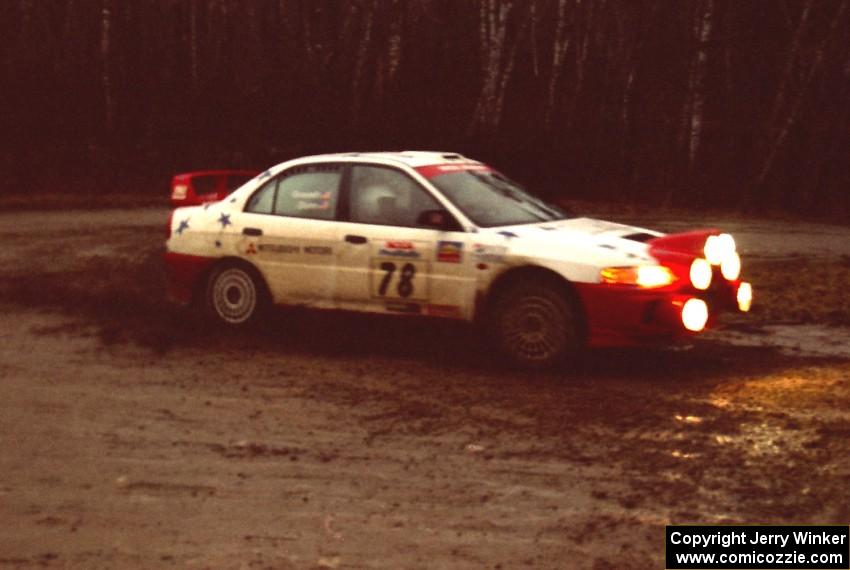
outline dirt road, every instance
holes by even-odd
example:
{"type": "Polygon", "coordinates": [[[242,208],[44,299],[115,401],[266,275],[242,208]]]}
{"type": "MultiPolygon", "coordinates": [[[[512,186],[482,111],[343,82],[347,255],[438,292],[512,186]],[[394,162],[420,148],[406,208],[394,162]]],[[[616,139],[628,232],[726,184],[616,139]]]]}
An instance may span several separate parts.
{"type": "MultiPolygon", "coordinates": [[[[166,212],[157,210],[1,215],[0,356],[0,568],[661,568],[665,523],[846,523],[850,518],[850,362],[841,352],[847,331],[842,286],[849,283],[850,229],[828,226],[748,225],[737,237],[766,287],[763,312],[684,349],[591,352],[569,370],[531,375],[502,370],[461,329],[335,316],[295,315],[247,337],[207,330],[163,303],[158,258],[166,212]],[[811,303],[809,281],[787,279],[789,270],[833,275],[818,303],[811,303]],[[796,230],[794,244],[777,238],[796,230]],[[837,341],[833,350],[813,337],[837,341]]],[[[653,226],[673,230],[678,222],[661,221],[653,226]]]]}

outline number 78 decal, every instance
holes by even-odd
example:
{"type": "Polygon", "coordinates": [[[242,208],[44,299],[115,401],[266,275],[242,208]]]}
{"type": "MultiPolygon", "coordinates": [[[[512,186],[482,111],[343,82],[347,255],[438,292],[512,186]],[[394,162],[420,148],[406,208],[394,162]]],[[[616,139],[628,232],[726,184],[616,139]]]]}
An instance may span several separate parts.
{"type": "Polygon", "coordinates": [[[373,297],[392,299],[428,300],[428,262],[401,260],[373,259],[371,263],[371,289],[373,297]]]}

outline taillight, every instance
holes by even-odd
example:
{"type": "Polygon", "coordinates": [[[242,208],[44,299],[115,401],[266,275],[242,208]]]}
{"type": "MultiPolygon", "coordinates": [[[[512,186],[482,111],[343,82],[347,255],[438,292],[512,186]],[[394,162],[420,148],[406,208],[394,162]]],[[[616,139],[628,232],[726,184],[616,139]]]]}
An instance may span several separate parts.
{"type": "Polygon", "coordinates": [[[172,200],[185,200],[187,196],[188,192],[188,185],[184,183],[174,183],[172,189],[172,194],[171,196],[172,200]]]}
{"type": "Polygon", "coordinates": [[[169,216],[166,229],[166,240],[170,239],[172,232],[171,227],[172,229],[173,218],[176,210],[172,210],[169,216]]]}

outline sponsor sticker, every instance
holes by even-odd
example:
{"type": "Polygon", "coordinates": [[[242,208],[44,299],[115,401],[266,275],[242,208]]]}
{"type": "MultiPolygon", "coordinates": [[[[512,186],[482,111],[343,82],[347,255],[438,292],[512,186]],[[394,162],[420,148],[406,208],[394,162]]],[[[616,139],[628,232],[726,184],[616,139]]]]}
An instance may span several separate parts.
{"type": "Polygon", "coordinates": [[[473,256],[476,262],[483,263],[503,263],[507,248],[503,246],[489,246],[481,244],[474,244],[472,250],[473,256]]]}
{"type": "Polygon", "coordinates": [[[409,241],[394,241],[386,241],[382,247],[378,250],[378,255],[383,257],[407,258],[411,259],[421,257],[420,252],[416,250],[416,247],[414,243],[409,241]]]}
{"type": "Polygon", "coordinates": [[[296,191],[292,191],[291,198],[298,200],[295,207],[299,211],[322,210],[326,210],[330,208],[330,203],[332,196],[331,192],[327,191],[323,192],[317,191],[296,191]]]}
{"type": "Polygon", "coordinates": [[[436,259],[438,262],[451,263],[461,263],[462,259],[463,243],[454,241],[439,241],[437,246],[436,259]]]}
{"type": "Polygon", "coordinates": [[[285,254],[300,253],[300,247],[295,245],[281,244],[260,244],[257,249],[262,252],[277,253],[285,254]]]}

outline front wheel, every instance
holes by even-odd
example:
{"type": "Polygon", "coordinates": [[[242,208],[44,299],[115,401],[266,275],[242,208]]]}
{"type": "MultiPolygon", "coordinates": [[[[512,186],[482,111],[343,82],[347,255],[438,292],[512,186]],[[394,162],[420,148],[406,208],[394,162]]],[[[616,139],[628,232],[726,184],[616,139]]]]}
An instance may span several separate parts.
{"type": "Polygon", "coordinates": [[[501,351],[514,363],[526,368],[546,368],[562,361],[567,354],[579,348],[581,341],[578,313],[561,290],[553,285],[526,282],[515,284],[501,294],[495,302],[490,323],[490,333],[501,351]]]}
{"type": "Polygon", "coordinates": [[[206,286],[205,304],[207,314],[219,322],[232,327],[241,327],[253,324],[258,320],[265,305],[265,290],[259,277],[255,275],[253,271],[240,265],[225,264],[215,268],[210,275],[206,286]]]}

